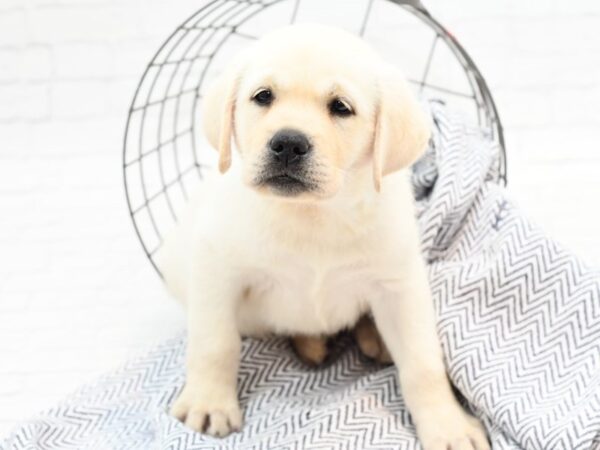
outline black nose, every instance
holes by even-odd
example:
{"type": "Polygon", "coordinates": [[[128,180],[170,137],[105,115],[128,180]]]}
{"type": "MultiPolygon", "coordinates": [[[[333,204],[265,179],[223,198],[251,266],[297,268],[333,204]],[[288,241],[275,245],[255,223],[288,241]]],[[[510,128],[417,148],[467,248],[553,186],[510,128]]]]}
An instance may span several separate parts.
{"type": "Polygon", "coordinates": [[[281,129],[272,138],[269,143],[269,146],[273,156],[276,160],[288,166],[288,165],[300,162],[311,150],[311,145],[306,135],[296,130],[290,129],[281,129]]]}

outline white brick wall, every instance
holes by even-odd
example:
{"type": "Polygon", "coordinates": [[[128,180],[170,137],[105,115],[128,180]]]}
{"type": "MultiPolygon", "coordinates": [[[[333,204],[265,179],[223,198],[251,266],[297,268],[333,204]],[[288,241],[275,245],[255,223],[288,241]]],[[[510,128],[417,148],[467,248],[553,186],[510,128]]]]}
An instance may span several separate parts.
{"type": "MultiPolygon", "coordinates": [[[[120,152],[126,111],[144,65],[171,30],[204,2],[187,0],[0,0],[0,435],[20,419],[52,403],[84,381],[112,367],[132,353],[182,327],[182,314],[164,292],[138,246],[126,211],[121,179],[120,152]]],[[[514,197],[555,236],[600,266],[600,249],[598,201],[600,194],[600,3],[595,0],[562,1],[556,0],[499,0],[491,3],[478,0],[424,0],[431,10],[461,41],[479,65],[494,92],[506,130],[509,155],[509,182],[514,197]]]]}

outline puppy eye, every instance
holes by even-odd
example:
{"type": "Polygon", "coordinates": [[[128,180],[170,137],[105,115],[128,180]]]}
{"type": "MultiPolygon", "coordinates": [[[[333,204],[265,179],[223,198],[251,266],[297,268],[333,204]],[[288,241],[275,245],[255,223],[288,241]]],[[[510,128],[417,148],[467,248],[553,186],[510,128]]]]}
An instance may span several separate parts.
{"type": "Polygon", "coordinates": [[[339,98],[335,98],[329,103],[328,107],[331,114],[336,116],[345,117],[354,114],[354,112],[349,104],[345,101],[339,98]]]}
{"type": "Polygon", "coordinates": [[[259,105],[263,106],[267,106],[271,104],[274,98],[272,91],[269,89],[261,88],[263,89],[259,89],[252,97],[252,100],[259,105]]]}

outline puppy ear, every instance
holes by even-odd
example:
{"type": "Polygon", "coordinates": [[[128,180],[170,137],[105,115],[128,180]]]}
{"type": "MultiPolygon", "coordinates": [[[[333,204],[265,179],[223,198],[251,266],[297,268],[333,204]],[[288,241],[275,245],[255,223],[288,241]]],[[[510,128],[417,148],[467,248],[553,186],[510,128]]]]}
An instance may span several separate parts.
{"type": "Polygon", "coordinates": [[[399,70],[386,65],[382,71],[379,83],[379,91],[380,99],[376,114],[373,155],[373,180],[376,191],[380,191],[382,177],[409,166],[419,158],[426,148],[430,135],[430,127],[428,118],[399,70]]]}
{"type": "Polygon", "coordinates": [[[231,143],[234,127],[234,116],[238,85],[241,74],[240,66],[237,64],[229,68],[214,81],[208,88],[203,99],[203,127],[205,135],[210,144],[219,151],[219,160],[218,165],[220,173],[225,173],[229,168],[231,164],[231,143]]]}

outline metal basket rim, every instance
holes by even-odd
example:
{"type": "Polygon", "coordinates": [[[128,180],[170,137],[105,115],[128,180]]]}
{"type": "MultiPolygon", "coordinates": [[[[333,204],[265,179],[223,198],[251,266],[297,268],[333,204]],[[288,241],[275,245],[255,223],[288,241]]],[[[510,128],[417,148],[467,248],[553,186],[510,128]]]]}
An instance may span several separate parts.
{"type": "MultiPolygon", "coordinates": [[[[500,148],[500,164],[498,181],[507,186],[507,158],[503,128],[497,107],[486,81],[476,64],[455,36],[451,33],[439,22],[433,16],[420,0],[385,0],[406,9],[412,10],[413,14],[429,25],[446,43],[458,59],[462,58],[466,65],[470,70],[466,73],[475,79],[468,78],[470,83],[475,82],[479,91],[484,94],[484,100],[493,114],[492,127],[496,128],[498,144],[500,148]]],[[[211,0],[198,9],[179,24],[159,46],[147,64],[137,84],[128,110],[123,139],[122,160],[123,182],[128,211],[136,235],[146,256],[159,276],[163,278],[162,274],[156,264],[144,240],[134,216],[127,179],[126,163],[127,149],[127,142],[132,114],[143,81],[159,55],[172,38],[191,20],[214,5],[224,0],[211,0]]],[[[261,0],[236,0],[240,3],[261,4],[261,0]]],[[[286,0],[277,0],[268,5],[263,4],[265,8],[286,0]]],[[[374,1],[369,0],[369,8],[374,1]]],[[[471,87],[475,93],[475,88],[471,83],[471,87]]]]}

